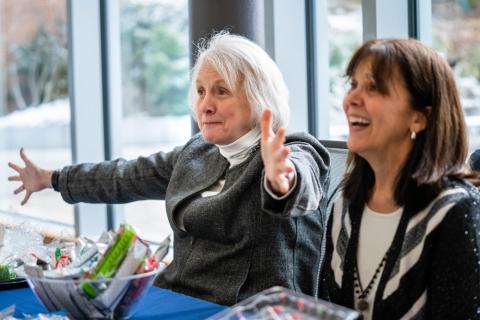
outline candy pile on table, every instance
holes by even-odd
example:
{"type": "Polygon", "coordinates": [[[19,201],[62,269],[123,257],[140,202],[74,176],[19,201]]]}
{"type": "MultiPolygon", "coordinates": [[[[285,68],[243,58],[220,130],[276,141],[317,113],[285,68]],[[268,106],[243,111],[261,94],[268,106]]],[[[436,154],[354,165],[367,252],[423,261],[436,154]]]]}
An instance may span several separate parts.
{"type": "Polygon", "coordinates": [[[28,263],[35,263],[36,261],[35,255],[47,255],[47,249],[43,243],[43,236],[31,228],[28,224],[24,224],[17,227],[8,227],[4,225],[0,225],[0,281],[11,280],[16,278],[18,273],[23,274],[23,264],[28,263]]]}
{"type": "Polygon", "coordinates": [[[207,319],[210,320],[350,320],[357,319],[359,315],[356,311],[331,303],[301,294],[281,287],[273,287],[257,294],[215,315],[207,319]]]}
{"type": "Polygon", "coordinates": [[[4,266],[10,266],[10,271],[28,279],[31,288],[48,310],[65,310],[76,318],[81,318],[85,316],[101,318],[106,316],[110,317],[114,309],[116,314],[122,314],[122,309],[128,309],[133,301],[138,298],[146,286],[150,284],[156,273],[164,269],[165,265],[161,261],[167,253],[171,241],[168,237],[159,246],[158,250],[153,255],[148,243],[139,238],[133,228],[126,224],[121,226],[117,232],[105,232],[96,242],[83,237],[76,240],[55,240],[45,246],[41,236],[31,230],[16,228],[4,232],[2,251],[4,266]]]}

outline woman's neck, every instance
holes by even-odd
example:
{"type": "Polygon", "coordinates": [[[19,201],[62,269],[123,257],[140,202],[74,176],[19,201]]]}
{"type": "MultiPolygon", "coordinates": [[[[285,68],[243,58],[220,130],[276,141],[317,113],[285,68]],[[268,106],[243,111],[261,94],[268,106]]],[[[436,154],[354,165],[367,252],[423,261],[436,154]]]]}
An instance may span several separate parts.
{"type": "Polygon", "coordinates": [[[374,211],[380,213],[389,213],[394,211],[400,207],[396,202],[394,196],[394,188],[391,186],[382,187],[380,184],[375,183],[374,188],[373,186],[373,191],[367,203],[368,206],[374,211]]]}
{"type": "Polygon", "coordinates": [[[244,135],[235,141],[227,145],[215,145],[218,147],[221,154],[224,157],[229,161],[231,167],[239,164],[246,160],[250,154],[250,150],[259,142],[261,135],[261,131],[259,127],[255,127],[244,135]]]}
{"type": "Polygon", "coordinates": [[[397,185],[399,175],[405,164],[408,153],[404,156],[400,153],[390,157],[384,156],[374,161],[369,161],[370,166],[371,166],[375,176],[375,182],[372,191],[372,193],[368,201],[368,206],[374,211],[382,213],[389,213],[394,211],[400,207],[395,200],[395,192],[397,185]]]}

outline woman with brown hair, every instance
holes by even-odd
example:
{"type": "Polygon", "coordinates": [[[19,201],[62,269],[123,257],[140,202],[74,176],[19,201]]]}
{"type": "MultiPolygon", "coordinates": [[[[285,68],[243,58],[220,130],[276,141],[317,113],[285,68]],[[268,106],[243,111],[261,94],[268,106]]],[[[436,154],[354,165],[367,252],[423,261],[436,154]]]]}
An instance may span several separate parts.
{"type": "Polygon", "coordinates": [[[480,315],[480,193],[466,178],[472,178],[465,166],[467,151],[466,129],[462,110],[452,72],[446,61],[435,52],[415,40],[373,40],[366,43],[355,53],[348,66],[346,74],[351,81],[351,86],[344,100],[343,106],[349,125],[348,147],[350,151],[347,172],[342,183],[342,195],[335,201],[327,235],[327,256],[324,265],[322,287],[323,297],[333,302],[359,310],[365,319],[478,319],[480,315]]]}

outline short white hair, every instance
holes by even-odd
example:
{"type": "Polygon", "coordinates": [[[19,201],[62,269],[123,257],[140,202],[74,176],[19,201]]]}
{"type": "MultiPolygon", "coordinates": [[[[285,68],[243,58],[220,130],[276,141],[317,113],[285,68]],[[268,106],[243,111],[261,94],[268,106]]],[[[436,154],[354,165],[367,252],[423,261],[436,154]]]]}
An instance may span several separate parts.
{"type": "Polygon", "coordinates": [[[272,128],[275,132],[279,127],[287,127],[289,119],[289,92],[282,75],[277,65],[261,47],[249,40],[241,36],[222,31],[213,35],[209,41],[201,40],[198,46],[198,56],[191,73],[191,82],[189,92],[189,102],[196,119],[195,103],[197,98],[196,81],[201,68],[207,66],[213,68],[224,80],[231,90],[243,90],[250,105],[252,116],[252,121],[256,126],[260,126],[261,116],[264,110],[268,108],[272,110],[272,128]]]}

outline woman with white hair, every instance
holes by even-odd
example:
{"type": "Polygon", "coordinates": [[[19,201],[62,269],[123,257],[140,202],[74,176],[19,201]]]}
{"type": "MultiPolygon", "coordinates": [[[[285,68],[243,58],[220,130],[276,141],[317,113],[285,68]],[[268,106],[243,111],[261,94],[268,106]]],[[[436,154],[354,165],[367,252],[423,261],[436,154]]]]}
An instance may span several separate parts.
{"type": "Polygon", "coordinates": [[[192,72],[192,81],[189,96],[200,132],[184,145],[166,153],[161,152],[131,161],[120,159],[94,164],[78,164],[54,171],[43,170],[32,163],[21,149],[20,154],[26,167],[8,163],[19,174],[8,179],[23,183],[14,193],[26,191],[23,205],[32,193],[49,187],[59,191],[66,202],[121,203],[146,199],[165,199],[168,217],[174,233],[174,260],[154,282],[159,286],[222,304],[230,305],[277,284],[313,295],[316,279],[311,266],[318,260],[325,220],[326,190],[328,183],[329,156],[325,148],[313,137],[306,134],[285,135],[289,111],[287,89],[279,69],[263,49],[243,37],[222,32],[215,35],[199,49],[199,55],[192,72]]]}

